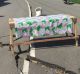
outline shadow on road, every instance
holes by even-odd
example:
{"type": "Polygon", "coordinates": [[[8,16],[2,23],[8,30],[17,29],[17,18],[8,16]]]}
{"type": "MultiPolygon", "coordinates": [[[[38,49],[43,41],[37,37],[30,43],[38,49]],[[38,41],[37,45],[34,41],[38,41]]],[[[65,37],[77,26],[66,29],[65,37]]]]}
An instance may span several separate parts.
{"type": "Polygon", "coordinates": [[[8,0],[0,0],[0,7],[10,4],[12,3],[8,2],[8,0]]]}
{"type": "MultiPolygon", "coordinates": [[[[70,40],[65,40],[53,41],[41,43],[34,43],[33,46],[37,48],[42,47],[55,47],[55,48],[63,46],[64,47],[71,46],[75,46],[75,39],[68,39],[70,40]]],[[[79,38],[78,43],[80,47],[80,35],[79,38]]]]}
{"type": "Polygon", "coordinates": [[[66,73],[69,74],[78,74],[72,71],[67,70],[66,73]]]}
{"type": "Polygon", "coordinates": [[[0,15],[0,17],[5,17],[1,15],[0,15]]]}

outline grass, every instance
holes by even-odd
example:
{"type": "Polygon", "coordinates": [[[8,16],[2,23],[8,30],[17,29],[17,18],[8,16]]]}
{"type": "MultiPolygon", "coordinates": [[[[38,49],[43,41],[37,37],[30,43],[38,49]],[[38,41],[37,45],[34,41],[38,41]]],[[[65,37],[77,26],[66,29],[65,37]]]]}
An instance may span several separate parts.
{"type": "Polygon", "coordinates": [[[80,4],[80,0],[71,0],[72,2],[80,4]]]}

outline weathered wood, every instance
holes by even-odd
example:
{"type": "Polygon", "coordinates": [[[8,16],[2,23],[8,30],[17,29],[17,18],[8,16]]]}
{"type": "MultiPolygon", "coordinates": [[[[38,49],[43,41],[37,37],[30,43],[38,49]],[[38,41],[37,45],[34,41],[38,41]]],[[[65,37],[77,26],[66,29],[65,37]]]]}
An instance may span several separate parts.
{"type": "MultiPolygon", "coordinates": [[[[10,40],[10,46],[9,47],[12,52],[13,55],[14,53],[14,48],[13,44],[14,42],[13,37],[13,33],[12,29],[13,29],[11,25],[9,27],[11,28],[9,28],[10,40]]],[[[12,23],[11,22],[12,19],[9,19],[9,24],[13,24],[12,25],[14,24],[12,23]]]]}
{"type": "Polygon", "coordinates": [[[75,23],[75,45],[78,46],[78,42],[77,33],[77,25],[75,23]]]}
{"type": "MultiPolygon", "coordinates": [[[[14,47],[16,44],[16,46],[19,45],[29,45],[33,43],[42,42],[54,41],[59,40],[66,40],[71,39],[75,39],[75,37],[75,36],[72,37],[68,37],[56,38],[47,39],[39,40],[35,40],[27,41],[16,43],[14,43],[14,47]]],[[[76,36],[78,39],[79,37],[80,36],[76,36]]]]}
{"type": "Polygon", "coordinates": [[[72,17],[73,22],[74,26],[73,24],[75,36],[75,45],[78,46],[78,42],[77,33],[77,26],[76,21],[77,23],[77,18],[75,18],[73,19],[72,17]]]}

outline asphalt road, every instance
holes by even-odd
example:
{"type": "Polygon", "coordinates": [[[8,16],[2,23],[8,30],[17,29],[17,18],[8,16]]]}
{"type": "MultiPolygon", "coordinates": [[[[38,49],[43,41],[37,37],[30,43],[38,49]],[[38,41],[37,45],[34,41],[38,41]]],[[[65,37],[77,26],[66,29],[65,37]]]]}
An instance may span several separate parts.
{"type": "MultiPolygon", "coordinates": [[[[2,41],[4,45],[3,48],[0,48],[0,73],[3,74],[18,74],[16,66],[15,58],[12,56],[10,51],[8,51],[9,49],[7,45],[9,43],[9,39],[8,34],[9,36],[9,30],[8,21],[9,17],[23,17],[28,16],[28,8],[24,0],[1,0],[0,3],[1,3],[0,8],[0,41],[2,41]]],[[[55,64],[59,65],[65,68],[67,69],[65,70],[69,70],[75,73],[79,74],[80,64],[80,47],[76,47],[72,45],[74,45],[74,41],[70,40],[68,41],[52,42],[46,43],[37,44],[36,45],[40,47],[36,48],[36,57],[42,60],[55,64]]],[[[68,5],[64,4],[62,0],[38,0],[32,1],[34,0],[27,0],[31,3],[30,4],[32,7],[33,16],[35,16],[35,12],[34,9],[39,6],[42,7],[43,11],[44,16],[45,15],[54,14],[63,14],[61,13],[73,15],[77,17],[80,17],[79,15],[80,11],[80,5],[75,4],[71,5],[68,5]]],[[[43,68],[42,69],[40,65],[35,65],[37,64],[30,63],[29,72],[29,74],[52,74],[52,73],[49,69],[48,72],[46,72],[43,68]]],[[[22,70],[23,64],[23,60],[21,59],[19,59],[19,66],[22,70]]],[[[23,53],[19,55],[21,58],[26,58],[26,56],[27,52],[23,53]]],[[[21,50],[23,51],[27,50],[27,47],[25,46],[21,46],[21,50]]],[[[14,48],[17,49],[17,48],[18,47],[14,48]]],[[[79,30],[78,33],[79,35],[79,30]]]]}
{"type": "Polygon", "coordinates": [[[7,45],[9,42],[9,35],[8,37],[9,33],[9,30],[8,19],[12,17],[21,17],[28,16],[28,9],[26,4],[25,1],[19,0],[0,0],[0,41],[3,42],[4,45],[3,48],[0,48],[0,73],[3,74],[19,74],[17,71],[17,69],[15,59],[12,55],[10,51],[8,51],[9,49],[7,45]]]}

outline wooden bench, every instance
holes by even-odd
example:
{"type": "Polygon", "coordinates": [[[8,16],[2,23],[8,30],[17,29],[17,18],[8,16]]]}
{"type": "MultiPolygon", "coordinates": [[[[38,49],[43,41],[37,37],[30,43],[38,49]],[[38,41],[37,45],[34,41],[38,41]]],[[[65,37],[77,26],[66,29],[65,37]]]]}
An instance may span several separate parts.
{"type": "Polygon", "coordinates": [[[13,35],[14,35],[13,31],[11,30],[14,28],[15,24],[13,18],[9,18],[9,28],[10,40],[9,38],[10,42],[10,48],[13,54],[14,52],[14,47],[20,45],[29,45],[33,43],[40,42],[54,41],[58,40],[62,40],[75,39],[75,45],[78,46],[78,38],[79,38],[77,34],[77,26],[76,21],[77,23],[77,18],[76,18],[72,16],[69,17],[72,19],[73,23],[74,35],[69,37],[70,36],[66,37],[56,38],[51,38],[50,40],[50,38],[39,40],[32,40],[28,41],[18,42],[15,43],[13,35]]]}

